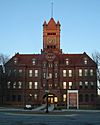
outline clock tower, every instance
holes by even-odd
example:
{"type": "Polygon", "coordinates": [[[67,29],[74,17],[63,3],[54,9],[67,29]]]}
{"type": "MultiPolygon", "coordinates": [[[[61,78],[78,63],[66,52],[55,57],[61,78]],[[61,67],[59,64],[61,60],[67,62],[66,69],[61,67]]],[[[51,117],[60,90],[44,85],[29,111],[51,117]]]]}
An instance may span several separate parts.
{"type": "Polygon", "coordinates": [[[52,53],[50,52],[57,53],[61,53],[60,46],[60,24],[58,20],[57,24],[53,18],[52,17],[48,23],[45,21],[44,20],[43,29],[43,51],[41,52],[46,53],[50,53],[48,52],[52,53]]]}

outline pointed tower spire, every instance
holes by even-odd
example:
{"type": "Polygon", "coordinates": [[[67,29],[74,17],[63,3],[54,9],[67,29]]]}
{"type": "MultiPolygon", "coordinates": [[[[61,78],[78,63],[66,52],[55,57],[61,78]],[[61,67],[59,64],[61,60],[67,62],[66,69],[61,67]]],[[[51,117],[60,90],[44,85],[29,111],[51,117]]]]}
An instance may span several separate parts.
{"type": "Polygon", "coordinates": [[[51,7],[51,18],[53,18],[53,0],[52,0],[51,7]]]}

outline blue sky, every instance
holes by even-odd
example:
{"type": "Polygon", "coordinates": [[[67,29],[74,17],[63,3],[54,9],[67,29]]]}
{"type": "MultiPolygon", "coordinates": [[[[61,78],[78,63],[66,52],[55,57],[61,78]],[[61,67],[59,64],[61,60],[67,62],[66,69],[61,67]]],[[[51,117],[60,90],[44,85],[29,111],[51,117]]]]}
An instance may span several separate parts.
{"type": "MultiPolygon", "coordinates": [[[[12,56],[17,52],[22,53],[26,53],[30,54],[35,53],[40,53],[41,47],[42,49],[43,35],[43,27],[42,27],[44,20],[49,21],[51,17],[51,4],[52,0],[0,0],[0,53],[3,53],[12,56]]],[[[61,26],[61,49],[62,47],[64,53],[81,53],[85,52],[90,55],[95,51],[99,51],[100,53],[100,0],[53,0],[54,4],[54,12],[53,16],[55,20],[56,21],[60,20],[61,26]]]]}

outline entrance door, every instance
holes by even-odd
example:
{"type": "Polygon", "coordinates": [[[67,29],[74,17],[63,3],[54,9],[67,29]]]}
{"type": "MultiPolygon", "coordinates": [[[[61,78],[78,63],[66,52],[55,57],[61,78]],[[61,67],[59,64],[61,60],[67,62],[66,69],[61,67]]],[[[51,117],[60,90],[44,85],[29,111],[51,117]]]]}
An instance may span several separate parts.
{"type": "Polygon", "coordinates": [[[54,95],[50,94],[48,96],[48,102],[49,104],[53,104],[54,102],[54,95]]]}

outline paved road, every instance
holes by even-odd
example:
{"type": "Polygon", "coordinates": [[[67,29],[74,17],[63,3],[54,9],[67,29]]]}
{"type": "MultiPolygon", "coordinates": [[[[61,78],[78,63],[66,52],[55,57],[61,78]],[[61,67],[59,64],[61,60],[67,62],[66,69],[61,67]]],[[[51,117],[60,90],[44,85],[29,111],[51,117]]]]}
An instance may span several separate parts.
{"type": "Polygon", "coordinates": [[[51,113],[47,114],[43,113],[42,115],[42,113],[38,114],[34,114],[27,112],[29,113],[25,112],[24,113],[18,112],[16,112],[0,111],[0,125],[100,125],[100,112],[69,112],[59,113],[59,115],[55,113],[51,113]]]}

